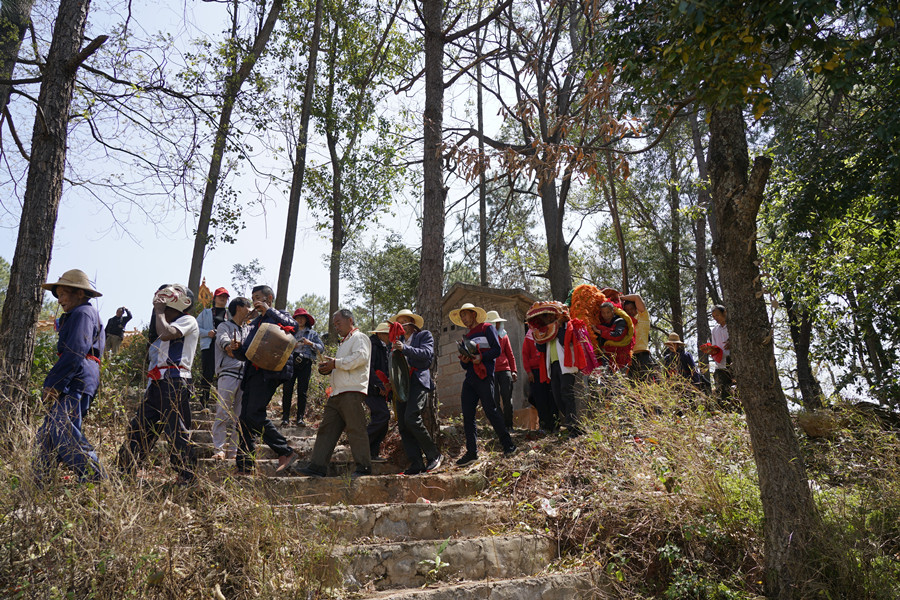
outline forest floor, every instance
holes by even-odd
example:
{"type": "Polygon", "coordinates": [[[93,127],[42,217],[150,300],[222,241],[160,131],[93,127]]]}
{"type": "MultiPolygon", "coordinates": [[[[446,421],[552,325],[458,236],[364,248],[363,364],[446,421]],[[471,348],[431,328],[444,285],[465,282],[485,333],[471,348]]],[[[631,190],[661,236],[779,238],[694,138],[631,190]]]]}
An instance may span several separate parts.
{"type": "MultiPolygon", "coordinates": [[[[3,436],[0,463],[0,596],[7,598],[449,598],[755,598],[763,595],[762,513],[755,467],[743,415],[706,410],[703,399],[665,386],[615,386],[582,400],[587,432],[576,439],[516,430],[519,451],[508,459],[501,454],[488,424],[479,420],[480,460],[463,468],[452,463],[461,451],[461,426],[453,420],[443,423],[441,445],[448,459],[438,473],[415,476],[399,474],[406,466],[394,427],[386,443],[388,462],[376,464],[374,476],[351,480],[352,461],[347,447],[339,446],[330,467],[333,478],[273,477],[274,457],[261,450],[257,477],[235,477],[232,465],[202,458],[199,485],[185,490],[174,485],[165,442],[158,444],[151,460],[136,480],[120,478],[111,465],[140,395],[139,389],[106,387],[87,419],[86,429],[111,477],[100,484],[79,484],[63,469],[42,489],[34,485],[29,469],[39,414],[3,436]]],[[[900,438],[867,413],[839,407],[831,413],[827,435],[813,439],[797,427],[809,477],[836,558],[831,597],[841,597],[841,589],[865,590],[865,598],[900,598],[900,438]]],[[[196,406],[193,439],[203,457],[209,456],[209,413],[196,406]]],[[[286,431],[302,454],[311,448],[316,424],[286,431]]],[[[313,400],[308,414],[320,414],[323,396],[313,400]]],[[[269,416],[277,418],[277,396],[269,416]]]]}

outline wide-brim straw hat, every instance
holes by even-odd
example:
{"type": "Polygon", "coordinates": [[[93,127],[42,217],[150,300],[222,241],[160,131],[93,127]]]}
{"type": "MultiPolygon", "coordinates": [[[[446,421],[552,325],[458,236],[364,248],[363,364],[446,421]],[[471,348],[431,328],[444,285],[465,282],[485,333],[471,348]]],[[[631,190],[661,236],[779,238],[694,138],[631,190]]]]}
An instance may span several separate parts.
{"type": "Polygon", "coordinates": [[[673,332],[668,335],[668,339],[664,345],[669,346],[683,346],[685,345],[683,341],[681,341],[680,336],[676,333],[673,332]]]}
{"type": "Polygon", "coordinates": [[[501,317],[498,312],[494,310],[489,310],[486,314],[485,322],[496,323],[503,322],[507,322],[507,320],[501,317]]]}
{"type": "Polygon", "coordinates": [[[392,323],[397,321],[399,317],[404,316],[412,318],[415,325],[418,329],[422,329],[424,325],[424,318],[408,309],[403,309],[389,319],[388,321],[392,323]]]}
{"type": "Polygon", "coordinates": [[[458,309],[452,310],[449,314],[450,321],[458,326],[465,327],[465,326],[460,317],[460,312],[464,310],[470,310],[476,312],[476,323],[480,324],[485,322],[487,314],[485,310],[470,303],[465,303],[458,309]]]}
{"type": "Polygon", "coordinates": [[[51,292],[54,297],[58,298],[56,288],[60,285],[84,290],[86,296],[92,298],[99,297],[103,295],[93,287],[86,273],[78,269],[72,269],[67,271],[61,276],[57,282],[42,284],[42,288],[51,292]]]}
{"type": "Polygon", "coordinates": [[[367,332],[371,335],[380,333],[389,334],[390,332],[390,324],[387,322],[381,322],[374,330],[367,332]]]}

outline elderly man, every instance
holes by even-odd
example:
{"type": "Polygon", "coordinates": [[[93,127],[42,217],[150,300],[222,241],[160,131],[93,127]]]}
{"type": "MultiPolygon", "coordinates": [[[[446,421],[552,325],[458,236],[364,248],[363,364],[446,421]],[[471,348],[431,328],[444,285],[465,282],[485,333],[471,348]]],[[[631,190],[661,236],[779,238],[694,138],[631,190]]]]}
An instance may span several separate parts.
{"type": "Polygon", "coordinates": [[[432,389],[431,366],[434,359],[434,339],[430,331],[421,329],[424,325],[424,318],[405,308],[391,318],[391,322],[401,323],[404,330],[404,341],[396,340],[392,347],[394,352],[399,352],[407,359],[411,372],[407,402],[398,404],[398,429],[408,458],[411,464],[405,473],[411,475],[433,471],[441,466],[443,458],[425,426],[421,415],[429,393],[432,389]]]}
{"type": "Polygon", "coordinates": [[[64,273],[57,282],[44,284],[42,288],[48,290],[57,298],[64,313],[59,321],[58,358],[44,380],[42,396],[45,405],[49,404],[49,411],[38,431],[36,443],[39,450],[33,467],[39,484],[59,461],[76,471],[80,481],[91,481],[100,479],[104,476],[95,451],[82,432],[82,420],[87,412],[99,386],[100,362],[105,343],[102,327],[97,309],[89,303],[90,299],[102,295],[92,285],[83,271],[74,269],[64,273]]]}
{"type": "Polygon", "coordinates": [[[325,357],[318,365],[319,373],[331,375],[332,392],[324,407],[322,420],[318,430],[309,466],[299,470],[305,475],[324,478],[335,447],[345,429],[356,465],[353,477],[371,475],[371,461],[369,439],[366,430],[366,413],[364,408],[369,379],[369,367],[371,347],[369,338],[355,326],[353,314],[347,308],[335,312],[332,318],[337,333],[340,337],[338,350],[335,357],[325,357]]]}

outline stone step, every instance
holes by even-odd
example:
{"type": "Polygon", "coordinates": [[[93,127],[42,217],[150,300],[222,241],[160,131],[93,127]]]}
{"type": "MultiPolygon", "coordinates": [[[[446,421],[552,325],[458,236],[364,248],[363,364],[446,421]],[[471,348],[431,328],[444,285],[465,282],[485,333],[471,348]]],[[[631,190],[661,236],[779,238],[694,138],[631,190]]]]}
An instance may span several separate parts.
{"type": "Polygon", "coordinates": [[[475,537],[483,534],[489,527],[498,526],[511,510],[509,502],[473,501],[465,500],[434,503],[424,502],[393,504],[338,506],[305,506],[289,507],[284,510],[294,513],[307,527],[320,525],[337,534],[339,540],[350,541],[362,538],[381,538],[397,541],[446,539],[450,537],[475,537]]]}
{"type": "Polygon", "coordinates": [[[342,504],[351,505],[398,503],[415,503],[420,499],[436,502],[455,500],[471,497],[485,488],[488,481],[478,472],[461,474],[430,473],[416,476],[387,475],[383,476],[368,476],[355,479],[348,477],[333,477],[323,478],[290,476],[270,478],[262,477],[239,477],[229,478],[226,483],[240,486],[246,490],[252,489],[269,502],[282,505],[304,503],[326,505],[342,504]]]}
{"type": "MultiPolygon", "coordinates": [[[[209,473],[214,477],[223,477],[232,475],[236,467],[235,459],[217,460],[210,458],[200,458],[198,462],[201,470],[209,473]]],[[[301,475],[293,465],[286,473],[276,475],[275,470],[279,462],[274,458],[257,459],[256,464],[258,475],[266,477],[300,477],[301,475]]],[[[348,477],[356,468],[355,462],[349,461],[332,461],[329,466],[328,473],[329,477],[336,478],[348,477]]],[[[372,463],[373,475],[378,476],[396,475],[402,472],[401,467],[387,463],[372,463]]],[[[301,462],[295,464],[305,464],[301,462]]]]}
{"type": "Polygon", "coordinates": [[[358,545],[336,549],[334,555],[343,577],[345,587],[352,590],[374,585],[375,589],[406,588],[420,586],[439,578],[458,580],[484,580],[490,578],[524,577],[540,573],[556,555],[556,542],[540,535],[506,535],[463,539],[416,541],[358,545]],[[444,565],[435,571],[434,563],[438,560],[444,565]]]}
{"type": "Polygon", "coordinates": [[[526,599],[555,600],[602,600],[619,597],[599,587],[590,572],[581,571],[572,573],[553,573],[530,577],[500,580],[469,582],[449,585],[435,584],[425,589],[397,590],[383,591],[364,596],[365,600],[521,600],[526,599]]]}
{"type": "MultiPolygon", "coordinates": [[[[292,446],[301,447],[308,447],[311,449],[315,439],[316,431],[304,429],[298,433],[298,430],[289,428],[277,428],[282,435],[286,437],[292,446]]],[[[211,429],[200,428],[196,428],[188,432],[192,441],[197,444],[212,444],[212,434],[211,429]]]]}

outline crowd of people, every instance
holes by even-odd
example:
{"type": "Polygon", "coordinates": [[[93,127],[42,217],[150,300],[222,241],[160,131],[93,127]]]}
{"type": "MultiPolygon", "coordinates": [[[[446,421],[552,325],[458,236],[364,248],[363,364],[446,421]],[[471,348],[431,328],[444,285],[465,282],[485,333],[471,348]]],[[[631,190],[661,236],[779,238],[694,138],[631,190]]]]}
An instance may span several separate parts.
{"type": "MultiPolygon", "coordinates": [[[[346,433],[355,465],[353,478],[372,474],[372,463],[386,460],[380,455],[393,411],[409,466],[404,474],[415,475],[439,469],[446,460],[423,422],[423,412],[434,382],[435,343],[421,316],[405,308],[366,334],[358,330],[351,310],[340,309],[331,318],[339,338],[335,355],[328,357],[313,315],[300,307],[291,314],[273,307],[274,291],[267,285],[254,286],[250,298],[231,298],[225,287],[214,290],[211,305],[193,318],[195,295],[185,285],[165,284],[155,291],[149,337],[147,387],[116,458],[116,469],[125,476],[136,473],[163,432],[171,441],[170,459],[180,485],[191,485],[197,478],[197,453],[186,432],[192,429],[191,399],[194,395],[205,405],[214,397],[215,413],[212,429],[214,460],[234,460],[236,475],[255,474],[256,443],[261,439],[278,457],[276,473],[288,471],[300,455],[280,429],[290,426],[294,391],[298,390],[293,426],[305,426],[308,392],[313,365],[331,381],[309,462],[299,473],[324,478],[339,438],[346,433]],[[268,418],[268,408],[280,385],[283,393],[279,428],[268,418]],[[199,345],[202,377],[192,386],[193,361],[199,345]]],[[[536,409],[541,429],[551,433],[563,428],[571,438],[583,433],[574,396],[579,373],[587,375],[600,368],[625,374],[635,382],[658,378],[663,371],[703,390],[710,385],[676,333],[668,335],[661,370],[649,351],[650,319],[642,297],[579,285],[568,304],[537,301],[528,312],[521,355],[527,378],[528,399],[536,409]]],[[[35,471],[39,482],[57,462],[72,467],[80,480],[97,480],[107,477],[93,448],[82,432],[82,420],[96,394],[105,346],[117,353],[131,312],[121,306],[104,328],[91,299],[101,296],[81,270],[71,270],[45,286],[58,300],[64,313],[59,320],[58,360],[45,379],[42,396],[50,409],[38,433],[35,471]]],[[[460,393],[466,451],[455,462],[462,467],[478,459],[476,414],[479,403],[506,457],[518,450],[510,434],[513,424],[513,387],[519,376],[515,356],[501,315],[467,302],[449,313],[450,321],[465,331],[458,343],[459,363],[465,374],[460,393]]],[[[715,380],[723,407],[733,404],[726,308],[717,305],[711,313],[717,324],[710,343],[701,347],[716,362],[715,380]]]]}

